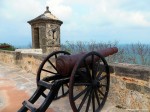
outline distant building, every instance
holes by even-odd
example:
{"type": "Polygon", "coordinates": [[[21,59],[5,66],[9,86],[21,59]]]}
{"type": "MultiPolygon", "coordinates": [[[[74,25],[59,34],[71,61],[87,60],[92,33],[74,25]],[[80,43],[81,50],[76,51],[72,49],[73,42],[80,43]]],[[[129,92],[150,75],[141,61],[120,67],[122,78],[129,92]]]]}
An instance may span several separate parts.
{"type": "Polygon", "coordinates": [[[60,27],[63,22],[57,18],[49,11],[49,7],[46,7],[46,11],[42,14],[34,19],[33,19],[27,22],[31,25],[32,33],[32,48],[36,49],[40,49],[41,48],[43,53],[49,53],[55,50],[61,49],[60,48],[60,27]]]}

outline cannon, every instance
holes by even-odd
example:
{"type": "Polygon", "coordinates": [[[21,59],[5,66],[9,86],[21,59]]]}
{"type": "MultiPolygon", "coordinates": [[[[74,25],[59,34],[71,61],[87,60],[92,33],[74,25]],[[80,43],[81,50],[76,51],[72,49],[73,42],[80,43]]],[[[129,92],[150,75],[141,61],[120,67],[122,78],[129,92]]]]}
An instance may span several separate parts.
{"type": "Polygon", "coordinates": [[[39,67],[36,78],[37,88],[36,90],[29,100],[25,100],[22,104],[24,105],[17,111],[20,112],[25,112],[29,110],[29,111],[34,112],[45,112],[52,102],[53,100],[57,100],[62,97],[66,96],[68,94],[71,107],[73,111],[74,112],[99,112],[105,104],[109,90],[110,76],[109,67],[105,58],[106,57],[113,54],[118,52],[118,50],[115,46],[111,48],[107,48],[102,50],[93,51],[89,52],[83,52],[76,54],[71,55],[71,54],[65,51],[57,51],[53,52],[50,54],[44,59],[39,67]],[[39,107],[38,108],[33,104],[40,98],[38,97],[43,96],[45,99],[39,107]]]}

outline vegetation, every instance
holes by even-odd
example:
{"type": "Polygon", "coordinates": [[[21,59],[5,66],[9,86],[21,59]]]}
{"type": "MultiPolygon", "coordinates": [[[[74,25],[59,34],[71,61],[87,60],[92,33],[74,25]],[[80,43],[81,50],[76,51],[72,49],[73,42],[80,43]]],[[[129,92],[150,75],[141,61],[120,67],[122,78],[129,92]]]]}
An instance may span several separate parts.
{"type": "Polygon", "coordinates": [[[143,44],[139,43],[134,44],[120,45],[116,41],[114,42],[106,42],[108,43],[100,42],[93,42],[95,41],[89,42],[80,42],[82,41],[75,42],[71,42],[67,41],[66,43],[62,45],[62,50],[65,50],[69,52],[74,54],[74,53],[87,51],[89,51],[87,52],[96,50],[101,49],[112,47],[118,47],[119,50],[118,53],[117,53],[106,58],[107,61],[111,63],[113,62],[124,63],[137,64],[146,65],[150,65],[150,45],[143,44]]]}
{"type": "MultiPolygon", "coordinates": [[[[115,54],[108,57],[106,57],[106,60],[111,63],[113,62],[122,63],[138,64],[143,65],[149,65],[150,67],[150,45],[138,43],[134,44],[119,45],[117,41],[113,42],[106,42],[108,43],[100,42],[91,41],[93,42],[82,42],[80,41],[76,42],[72,42],[66,41],[66,43],[62,45],[61,44],[61,49],[69,52],[73,54],[80,52],[86,52],[100,50],[106,48],[113,47],[117,47],[119,49],[118,53],[115,54]]],[[[5,43],[0,43],[0,50],[5,50],[14,51],[16,48],[13,46],[9,44],[5,43]]],[[[30,48],[31,46],[29,43],[28,47],[30,48]]]]}
{"type": "Polygon", "coordinates": [[[5,43],[0,43],[0,50],[4,50],[15,51],[15,47],[9,44],[5,43]]]}

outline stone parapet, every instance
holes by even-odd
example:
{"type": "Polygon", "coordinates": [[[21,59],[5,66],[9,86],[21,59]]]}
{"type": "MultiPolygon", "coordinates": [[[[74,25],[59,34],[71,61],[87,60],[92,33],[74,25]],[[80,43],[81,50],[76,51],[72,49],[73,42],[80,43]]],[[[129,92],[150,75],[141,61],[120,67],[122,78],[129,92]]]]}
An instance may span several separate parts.
{"type": "MultiPolygon", "coordinates": [[[[113,64],[109,64],[110,66],[111,75],[110,79],[110,89],[108,97],[111,100],[108,100],[114,102],[117,106],[119,108],[125,109],[131,111],[135,111],[142,112],[142,111],[146,112],[150,111],[150,68],[149,66],[145,66],[129,64],[120,63],[117,63],[113,64]]],[[[36,74],[40,64],[41,64],[42,60],[47,56],[43,54],[24,53],[11,51],[6,51],[0,50],[0,61],[8,64],[15,65],[16,65],[24,69],[29,72],[36,74]]]]}
{"type": "Polygon", "coordinates": [[[31,53],[38,54],[42,54],[42,49],[17,49],[14,51],[24,53],[31,53]]]}
{"type": "Polygon", "coordinates": [[[15,65],[19,64],[20,56],[20,52],[10,51],[4,50],[0,50],[0,61],[2,61],[2,62],[10,64],[15,65]]]}
{"type": "Polygon", "coordinates": [[[118,105],[118,108],[122,108],[130,111],[134,111],[137,110],[138,112],[142,112],[142,111],[146,112],[150,111],[150,71],[149,66],[145,66],[129,64],[110,64],[111,72],[112,72],[111,75],[109,98],[111,99],[111,101],[115,102],[116,105],[118,105]]]}
{"type": "Polygon", "coordinates": [[[116,75],[121,76],[129,77],[138,79],[148,81],[150,76],[150,66],[140,65],[131,64],[121,63],[117,64],[119,63],[115,64],[110,64],[114,71],[116,75]]]}
{"type": "Polygon", "coordinates": [[[0,50],[0,61],[8,64],[18,66],[24,69],[29,72],[31,72],[35,74],[36,74],[39,66],[42,61],[46,56],[46,55],[41,54],[29,53],[24,53],[13,51],[0,50]]]}
{"type": "Polygon", "coordinates": [[[40,64],[41,64],[42,60],[47,56],[45,55],[40,54],[26,53],[22,53],[21,56],[21,60],[19,64],[18,65],[22,68],[29,72],[31,72],[35,74],[36,74],[40,64]]]}

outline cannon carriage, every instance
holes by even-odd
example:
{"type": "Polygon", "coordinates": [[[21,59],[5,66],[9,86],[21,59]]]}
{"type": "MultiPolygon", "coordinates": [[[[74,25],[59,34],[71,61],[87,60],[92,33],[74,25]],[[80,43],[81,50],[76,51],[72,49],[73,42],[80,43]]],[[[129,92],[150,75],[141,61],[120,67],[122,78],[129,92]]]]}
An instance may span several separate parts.
{"type": "Polygon", "coordinates": [[[65,51],[56,51],[50,54],[44,59],[39,67],[37,74],[36,80],[37,84],[37,88],[36,90],[29,100],[23,102],[23,106],[17,111],[19,112],[25,112],[29,110],[32,112],[45,112],[53,100],[57,100],[62,97],[66,96],[68,94],[71,107],[73,111],[74,112],[98,112],[101,110],[105,103],[108,95],[110,78],[109,67],[104,57],[106,57],[113,54],[118,52],[118,49],[116,47],[110,48],[109,48],[101,50],[89,52],[90,53],[84,52],[78,54],[70,55],[71,54],[65,51]],[[34,104],[39,98],[42,95],[45,99],[41,105],[37,108],[34,104]]]}

